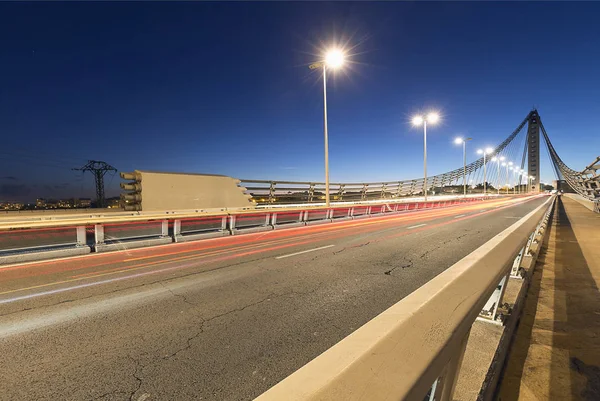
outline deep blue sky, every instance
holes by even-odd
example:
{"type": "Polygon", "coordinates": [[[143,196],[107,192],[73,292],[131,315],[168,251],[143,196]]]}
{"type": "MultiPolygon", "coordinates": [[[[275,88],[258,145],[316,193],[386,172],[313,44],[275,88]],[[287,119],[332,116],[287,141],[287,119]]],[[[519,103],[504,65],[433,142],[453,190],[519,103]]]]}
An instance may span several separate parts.
{"type": "MultiPolygon", "coordinates": [[[[90,159],[106,160],[121,171],[141,169],[224,174],[242,178],[306,180],[323,180],[322,88],[319,74],[306,67],[317,58],[321,44],[346,43],[353,47],[350,68],[330,77],[329,96],[331,181],[377,181],[413,178],[422,175],[422,133],[409,125],[411,113],[433,107],[444,113],[443,124],[429,131],[429,172],[433,174],[459,167],[462,155],[451,139],[464,132],[474,138],[468,159],[475,159],[475,147],[500,143],[536,105],[555,147],[568,165],[579,170],[600,154],[600,23],[600,3],[458,3],[340,3],[299,2],[295,3],[102,3],[0,3],[0,200],[69,196],[93,196],[93,178],[68,170],[90,159]]],[[[109,195],[117,195],[119,179],[107,177],[109,195]]],[[[554,177],[546,162],[541,178],[548,181],[554,177]]]]}

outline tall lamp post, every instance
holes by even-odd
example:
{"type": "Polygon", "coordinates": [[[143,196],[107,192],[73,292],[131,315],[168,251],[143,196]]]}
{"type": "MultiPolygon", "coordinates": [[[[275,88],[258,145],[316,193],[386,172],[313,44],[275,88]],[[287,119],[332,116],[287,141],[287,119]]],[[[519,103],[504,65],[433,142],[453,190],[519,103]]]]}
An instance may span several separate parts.
{"type": "Polygon", "coordinates": [[[497,186],[498,196],[500,193],[500,163],[505,159],[503,156],[501,157],[494,156],[491,160],[497,162],[497,169],[498,173],[497,186]]]}
{"type": "Polygon", "coordinates": [[[507,176],[506,181],[506,192],[507,196],[509,194],[510,178],[509,170],[512,170],[512,167],[511,167],[513,163],[511,162],[505,163],[507,162],[503,162],[502,165],[502,166],[506,166],[506,172],[507,176]]]}
{"type": "Polygon", "coordinates": [[[483,185],[484,189],[483,195],[485,196],[486,195],[487,185],[487,173],[486,160],[486,156],[487,154],[491,154],[493,151],[493,149],[489,147],[484,150],[482,149],[477,150],[478,155],[479,154],[483,154],[483,158],[484,176],[484,181],[483,185]]]}
{"type": "Polygon", "coordinates": [[[412,122],[414,126],[418,126],[423,125],[424,139],[424,184],[423,188],[424,194],[424,200],[427,201],[427,138],[427,123],[435,125],[439,120],[439,114],[434,112],[430,112],[427,116],[418,115],[413,117],[412,122]]]}
{"type": "Polygon", "coordinates": [[[513,175],[513,179],[514,183],[513,188],[513,195],[516,195],[516,169],[512,167],[510,167],[509,170],[512,171],[513,175]]]}
{"type": "Polygon", "coordinates": [[[339,49],[331,49],[325,53],[323,60],[312,64],[308,67],[311,69],[315,69],[322,68],[323,72],[323,87],[324,109],[324,142],[325,164],[325,203],[328,208],[330,205],[330,196],[329,173],[329,160],[328,137],[327,106],[327,93],[326,88],[327,72],[328,68],[334,70],[339,68],[345,63],[345,55],[343,51],[339,49]]]}
{"type": "Polygon", "coordinates": [[[466,198],[467,191],[466,190],[466,142],[472,140],[472,138],[460,138],[460,137],[455,139],[455,144],[462,144],[463,146],[463,183],[464,197],[466,198]]]}

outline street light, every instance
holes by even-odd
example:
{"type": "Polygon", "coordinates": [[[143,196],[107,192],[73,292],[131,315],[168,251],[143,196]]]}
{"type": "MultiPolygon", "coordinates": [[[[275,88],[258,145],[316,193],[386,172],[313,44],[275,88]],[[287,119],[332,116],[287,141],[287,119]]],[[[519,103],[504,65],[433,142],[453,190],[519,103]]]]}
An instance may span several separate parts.
{"type": "Polygon", "coordinates": [[[485,196],[486,195],[487,183],[487,175],[486,160],[486,156],[487,154],[491,154],[493,151],[493,149],[489,147],[484,150],[481,149],[477,150],[478,155],[479,154],[483,154],[483,158],[484,176],[484,190],[483,195],[485,196]]]}
{"type": "Polygon", "coordinates": [[[310,69],[314,69],[323,68],[323,87],[324,109],[324,142],[325,164],[325,195],[326,207],[330,206],[329,163],[328,136],[327,109],[326,79],[327,75],[327,68],[336,69],[342,67],[345,61],[345,55],[343,51],[339,49],[331,49],[326,52],[322,61],[316,62],[309,66],[310,69]]]}
{"type": "Polygon", "coordinates": [[[505,163],[507,162],[503,162],[502,165],[502,166],[506,166],[506,172],[507,176],[506,183],[506,193],[508,196],[509,192],[509,185],[510,185],[509,181],[510,179],[509,170],[512,170],[512,167],[510,167],[514,164],[511,162],[505,163]]]}
{"type": "Polygon", "coordinates": [[[434,125],[440,120],[439,114],[434,112],[430,112],[427,116],[417,115],[413,117],[412,122],[413,126],[418,126],[423,125],[424,133],[424,188],[423,186],[424,194],[424,200],[427,201],[427,123],[434,124],[434,125]]]}
{"type": "Polygon", "coordinates": [[[498,196],[500,193],[500,165],[501,161],[505,160],[504,156],[500,157],[493,156],[492,161],[498,162],[497,163],[497,169],[498,175],[497,182],[497,186],[498,196]]]}
{"type": "Polygon", "coordinates": [[[467,191],[466,190],[466,142],[472,140],[472,138],[460,138],[460,137],[455,139],[455,144],[462,144],[463,146],[463,181],[464,197],[466,198],[467,191]]]}

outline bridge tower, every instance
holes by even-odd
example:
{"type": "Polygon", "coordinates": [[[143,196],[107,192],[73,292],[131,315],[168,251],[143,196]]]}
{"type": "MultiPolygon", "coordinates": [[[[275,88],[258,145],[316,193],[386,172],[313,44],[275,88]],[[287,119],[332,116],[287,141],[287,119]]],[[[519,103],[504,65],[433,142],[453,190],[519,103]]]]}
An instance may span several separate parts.
{"type": "Polygon", "coordinates": [[[527,140],[528,156],[528,176],[531,177],[531,176],[536,177],[531,181],[527,181],[529,183],[528,191],[536,193],[540,192],[540,159],[539,155],[540,139],[540,119],[537,110],[533,110],[529,115],[528,122],[527,140]]]}

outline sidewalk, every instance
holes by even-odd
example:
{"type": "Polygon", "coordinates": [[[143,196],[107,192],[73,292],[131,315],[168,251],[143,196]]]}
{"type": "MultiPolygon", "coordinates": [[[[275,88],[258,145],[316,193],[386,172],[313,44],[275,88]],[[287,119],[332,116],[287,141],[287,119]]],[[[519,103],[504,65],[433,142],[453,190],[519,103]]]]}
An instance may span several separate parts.
{"type": "Polygon", "coordinates": [[[600,215],[592,212],[571,199],[560,197],[554,212],[547,245],[542,250],[535,268],[521,319],[515,335],[497,397],[498,401],[527,400],[600,400],[600,290],[600,215]]]}

